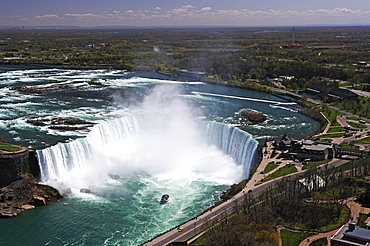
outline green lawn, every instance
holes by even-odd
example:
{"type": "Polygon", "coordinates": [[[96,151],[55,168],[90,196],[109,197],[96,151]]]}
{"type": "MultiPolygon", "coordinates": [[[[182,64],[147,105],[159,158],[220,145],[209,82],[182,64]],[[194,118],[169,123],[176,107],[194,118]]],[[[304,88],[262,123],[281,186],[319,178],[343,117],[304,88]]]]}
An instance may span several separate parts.
{"type": "Polygon", "coordinates": [[[336,126],[335,127],[331,127],[328,129],[328,133],[339,132],[343,132],[343,129],[345,128],[336,126]]]}
{"type": "Polygon", "coordinates": [[[325,134],[318,136],[321,138],[337,138],[342,137],[344,136],[344,132],[341,132],[341,133],[325,134]]]}
{"type": "Polygon", "coordinates": [[[273,170],[279,166],[278,164],[267,164],[267,165],[264,170],[264,173],[267,173],[273,170]]]}
{"type": "Polygon", "coordinates": [[[359,146],[351,145],[344,144],[340,144],[338,147],[342,148],[351,149],[359,149],[359,146]]]}
{"type": "Polygon", "coordinates": [[[0,151],[8,151],[12,152],[14,151],[18,151],[22,148],[19,147],[10,145],[6,143],[0,143],[0,151]]]}
{"type": "Polygon", "coordinates": [[[370,137],[367,137],[356,141],[356,143],[365,144],[370,144],[370,137]]]}
{"type": "Polygon", "coordinates": [[[284,166],[273,173],[269,175],[265,178],[264,177],[264,181],[267,181],[280,177],[296,172],[297,172],[297,168],[294,166],[284,166]]]}
{"type": "Polygon", "coordinates": [[[331,127],[342,126],[337,122],[333,122],[331,125],[331,127]]]}
{"type": "Polygon", "coordinates": [[[326,163],[330,162],[330,159],[325,159],[327,160],[317,161],[310,161],[301,168],[304,170],[305,170],[309,168],[309,167],[313,167],[322,165],[326,163]]]}
{"type": "Polygon", "coordinates": [[[317,246],[324,245],[328,245],[328,243],[327,238],[322,238],[318,239],[314,241],[309,245],[311,246],[317,246]]]}
{"type": "Polygon", "coordinates": [[[358,226],[364,228],[365,228],[366,224],[364,222],[368,217],[368,215],[366,214],[360,213],[359,221],[358,222],[358,226]]]}
{"type": "Polygon", "coordinates": [[[345,115],[344,114],[336,111],[330,108],[326,107],[322,109],[322,113],[326,116],[331,123],[335,123],[336,121],[337,116],[341,115],[345,115]]]}
{"type": "Polygon", "coordinates": [[[357,117],[346,117],[347,120],[352,120],[357,121],[361,120],[357,117]]]}
{"type": "Polygon", "coordinates": [[[339,218],[331,223],[323,227],[319,228],[320,233],[321,232],[323,232],[327,231],[332,230],[339,227],[343,224],[345,224],[348,220],[350,216],[350,211],[348,207],[347,206],[343,206],[343,208],[341,211],[339,218]]]}
{"type": "Polygon", "coordinates": [[[367,126],[363,124],[360,123],[348,122],[350,126],[355,127],[353,128],[363,129],[367,128],[367,126]]]}
{"type": "Polygon", "coordinates": [[[281,230],[282,246],[298,246],[300,243],[302,241],[308,237],[309,237],[315,234],[308,233],[294,232],[287,230],[281,230]]]}

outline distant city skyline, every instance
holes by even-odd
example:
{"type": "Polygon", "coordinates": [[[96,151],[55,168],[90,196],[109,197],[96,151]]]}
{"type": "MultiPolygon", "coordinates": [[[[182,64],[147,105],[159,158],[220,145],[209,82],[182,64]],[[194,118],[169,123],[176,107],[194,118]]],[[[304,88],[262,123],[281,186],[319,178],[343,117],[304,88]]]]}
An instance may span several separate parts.
{"type": "Polygon", "coordinates": [[[148,1],[142,0],[131,1],[125,0],[88,0],[32,0],[2,0],[0,11],[0,26],[79,26],[83,27],[96,26],[270,26],[283,25],[287,26],[310,25],[347,25],[370,24],[370,0],[315,0],[307,1],[301,0],[291,1],[283,0],[279,1],[273,0],[232,0],[228,1],[222,0],[189,0],[185,1],[167,0],[148,1]]]}

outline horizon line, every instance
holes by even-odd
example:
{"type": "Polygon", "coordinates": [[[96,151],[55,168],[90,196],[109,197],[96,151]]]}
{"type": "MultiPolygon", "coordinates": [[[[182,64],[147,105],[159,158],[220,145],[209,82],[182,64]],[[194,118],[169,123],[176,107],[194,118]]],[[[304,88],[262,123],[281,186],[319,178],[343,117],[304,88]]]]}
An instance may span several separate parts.
{"type": "Polygon", "coordinates": [[[33,25],[29,26],[25,25],[0,25],[0,29],[21,29],[19,30],[26,29],[109,29],[122,28],[149,29],[160,28],[158,29],[165,28],[195,28],[193,29],[200,28],[198,29],[205,28],[268,28],[295,27],[363,27],[370,26],[370,24],[356,23],[358,24],[318,24],[296,25],[250,25],[248,26],[230,25],[212,26],[208,25],[190,26],[182,25],[176,26],[129,26],[125,25],[103,26],[81,26],[59,25],[47,25],[43,26],[39,25],[33,25]]]}

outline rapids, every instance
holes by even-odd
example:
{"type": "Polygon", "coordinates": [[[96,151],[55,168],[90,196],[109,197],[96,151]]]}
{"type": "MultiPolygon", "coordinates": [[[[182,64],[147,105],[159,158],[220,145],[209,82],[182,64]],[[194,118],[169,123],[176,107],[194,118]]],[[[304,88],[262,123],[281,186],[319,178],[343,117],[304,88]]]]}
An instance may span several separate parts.
{"type": "Polygon", "coordinates": [[[296,112],[297,106],[270,95],[256,92],[207,84],[199,82],[176,81],[172,78],[152,73],[129,73],[122,71],[100,70],[73,70],[51,69],[29,70],[0,71],[0,135],[10,142],[36,148],[42,171],[42,182],[54,186],[67,195],[62,201],[56,204],[28,211],[11,220],[0,220],[0,241],[5,245],[137,245],[195,216],[218,200],[220,192],[232,184],[246,178],[255,163],[257,142],[277,137],[286,132],[293,137],[302,137],[315,131],[320,126],[314,121],[296,112]],[[96,124],[76,131],[49,128],[53,118],[80,118],[96,124]],[[267,114],[267,121],[261,124],[246,126],[248,133],[236,128],[244,122],[238,113],[241,108],[249,108],[267,114]],[[43,93],[29,93],[20,91],[18,86],[26,86],[43,93]],[[158,205],[162,194],[170,194],[169,202],[164,205],[158,205]],[[29,119],[43,120],[47,125],[37,126],[30,123],[29,119]],[[101,85],[91,85],[86,82],[96,77],[101,85]],[[81,189],[89,189],[91,193],[80,192],[81,189]]]}

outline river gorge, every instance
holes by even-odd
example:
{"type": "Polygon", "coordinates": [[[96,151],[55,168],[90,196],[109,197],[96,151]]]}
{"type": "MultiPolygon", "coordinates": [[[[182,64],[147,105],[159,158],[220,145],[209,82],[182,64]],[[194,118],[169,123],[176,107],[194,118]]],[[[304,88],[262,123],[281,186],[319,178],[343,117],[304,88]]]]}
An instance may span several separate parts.
{"type": "Polygon", "coordinates": [[[250,170],[257,161],[257,145],[268,139],[274,139],[285,133],[297,138],[311,134],[319,128],[319,123],[297,112],[299,106],[269,94],[208,84],[201,82],[184,81],[154,73],[139,73],[111,70],[18,69],[5,71],[0,69],[0,136],[10,143],[21,145],[36,149],[41,171],[41,183],[57,188],[65,197],[60,202],[28,211],[12,219],[0,220],[1,231],[0,240],[4,245],[137,245],[197,215],[218,200],[220,195],[227,187],[248,177],[250,170]],[[246,108],[264,114],[267,120],[258,124],[249,124],[247,119],[241,115],[241,110],[246,108]],[[158,204],[163,194],[170,194],[169,202],[163,205],[158,204]],[[71,123],[70,119],[78,119],[78,123],[71,123]],[[241,131],[237,126],[243,126],[247,131],[241,131]]]}

